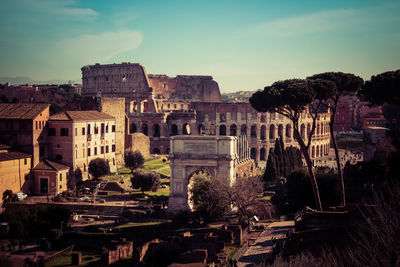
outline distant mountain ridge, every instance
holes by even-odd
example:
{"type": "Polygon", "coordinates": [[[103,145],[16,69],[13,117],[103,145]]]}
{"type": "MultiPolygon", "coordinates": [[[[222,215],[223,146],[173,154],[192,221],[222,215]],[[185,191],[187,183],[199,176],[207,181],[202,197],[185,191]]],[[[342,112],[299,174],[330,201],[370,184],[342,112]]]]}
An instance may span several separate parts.
{"type": "Polygon", "coordinates": [[[223,102],[232,102],[236,103],[239,102],[249,102],[249,98],[257,91],[236,91],[238,92],[228,93],[222,93],[222,98],[223,102]]]}
{"type": "Polygon", "coordinates": [[[2,84],[9,83],[13,85],[20,84],[67,84],[71,83],[73,84],[78,83],[80,84],[81,83],[81,79],[69,80],[56,80],[38,81],[34,80],[28,77],[20,76],[16,77],[0,77],[0,84],[2,84]]]}

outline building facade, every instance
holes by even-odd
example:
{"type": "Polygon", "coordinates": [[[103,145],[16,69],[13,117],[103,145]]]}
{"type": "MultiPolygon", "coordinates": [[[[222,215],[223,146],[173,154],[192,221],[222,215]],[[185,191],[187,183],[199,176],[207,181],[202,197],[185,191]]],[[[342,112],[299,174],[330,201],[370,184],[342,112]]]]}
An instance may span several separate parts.
{"type": "Polygon", "coordinates": [[[34,178],[33,190],[34,194],[39,195],[56,195],[61,193],[67,190],[68,175],[70,167],[68,166],[53,162],[48,160],[46,160],[39,162],[32,171],[32,174],[34,178]]]}
{"type": "Polygon", "coordinates": [[[78,168],[82,171],[83,177],[86,178],[88,174],[88,167],[91,160],[98,158],[103,158],[109,164],[111,172],[116,172],[117,168],[116,159],[116,123],[114,117],[105,113],[93,111],[68,111],[52,116],[49,120],[47,136],[49,152],[49,159],[65,165],[70,166],[74,171],[78,168]]]}

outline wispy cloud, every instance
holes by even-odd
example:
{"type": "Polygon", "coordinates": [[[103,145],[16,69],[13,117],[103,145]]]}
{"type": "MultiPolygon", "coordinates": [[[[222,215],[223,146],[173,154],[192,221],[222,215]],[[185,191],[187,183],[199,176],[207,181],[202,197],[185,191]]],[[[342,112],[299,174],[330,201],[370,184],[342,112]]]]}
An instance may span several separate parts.
{"type": "Polygon", "coordinates": [[[353,9],[339,9],[324,11],[293,17],[285,18],[258,24],[251,27],[248,31],[249,34],[254,35],[268,35],[284,37],[315,33],[341,29],[353,24],[361,22],[360,17],[361,12],[353,9]]]}
{"type": "Polygon", "coordinates": [[[142,33],[138,31],[128,30],[120,30],[122,31],[108,32],[92,35],[87,34],[58,41],[50,48],[50,52],[49,59],[59,59],[58,63],[62,63],[65,67],[78,69],[84,65],[96,63],[103,63],[110,60],[118,54],[130,51],[138,47],[141,43],[143,39],[142,33]]]}

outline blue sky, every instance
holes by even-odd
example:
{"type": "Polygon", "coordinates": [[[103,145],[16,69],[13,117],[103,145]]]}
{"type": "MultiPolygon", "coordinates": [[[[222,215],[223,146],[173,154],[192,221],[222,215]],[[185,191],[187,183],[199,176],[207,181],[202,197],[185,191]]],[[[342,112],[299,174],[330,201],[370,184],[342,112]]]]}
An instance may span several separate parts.
{"type": "Polygon", "coordinates": [[[80,68],[84,65],[100,63],[138,62],[145,66],[148,73],[160,73],[172,76],[184,74],[212,75],[219,84],[222,92],[259,89],[278,80],[293,78],[304,78],[309,75],[327,71],[339,71],[355,73],[366,79],[375,74],[400,68],[400,1],[379,0],[293,1],[248,0],[196,1],[192,0],[176,1],[133,0],[119,1],[83,0],[1,0],[0,7],[2,14],[0,18],[0,77],[27,76],[36,80],[65,79],[81,79],[80,68]]]}

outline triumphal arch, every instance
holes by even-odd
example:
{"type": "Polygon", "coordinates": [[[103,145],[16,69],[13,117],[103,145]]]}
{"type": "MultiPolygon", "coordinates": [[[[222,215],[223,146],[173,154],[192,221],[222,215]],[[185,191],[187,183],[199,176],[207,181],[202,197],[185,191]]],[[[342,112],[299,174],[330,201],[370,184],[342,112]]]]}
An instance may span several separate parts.
{"type": "Polygon", "coordinates": [[[171,170],[171,189],[169,199],[168,209],[171,213],[185,210],[189,210],[188,199],[188,188],[189,180],[192,174],[198,171],[206,171],[213,177],[220,177],[226,180],[231,186],[235,183],[237,175],[237,167],[240,162],[250,159],[250,153],[248,148],[247,141],[241,138],[230,136],[175,136],[170,138],[170,154],[169,154],[171,170]]]}

